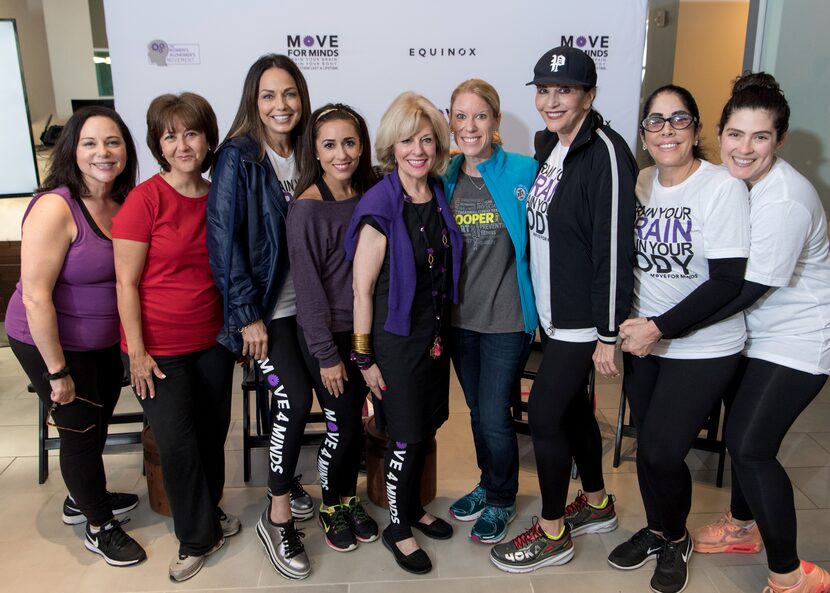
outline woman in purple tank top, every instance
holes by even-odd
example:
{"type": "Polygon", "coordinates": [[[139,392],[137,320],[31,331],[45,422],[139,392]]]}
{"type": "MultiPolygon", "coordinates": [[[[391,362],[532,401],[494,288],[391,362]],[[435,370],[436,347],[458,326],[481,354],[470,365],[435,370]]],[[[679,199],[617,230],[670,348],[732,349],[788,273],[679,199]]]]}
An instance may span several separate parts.
{"type": "Polygon", "coordinates": [[[118,344],[119,336],[111,230],[112,219],[135,182],[137,166],[136,152],[132,137],[119,115],[108,108],[92,107],[79,110],[68,121],[54,149],[49,176],[26,210],[22,226],[21,276],[6,312],[6,330],[14,353],[49,412],[48,421],[57,427],[61,439],[60,456],[61,473],[69,491],[63,507],[63,521],[69,525],[87,522],[84,547],[102,556],[111,565],[124,566],[138,563],[146,558],[143,548],[124,532],[115,515],[133,509],[139,501],[135,495],[108,492],[102,457],[108,425],[120,393],[123,373],[118,344]]]}

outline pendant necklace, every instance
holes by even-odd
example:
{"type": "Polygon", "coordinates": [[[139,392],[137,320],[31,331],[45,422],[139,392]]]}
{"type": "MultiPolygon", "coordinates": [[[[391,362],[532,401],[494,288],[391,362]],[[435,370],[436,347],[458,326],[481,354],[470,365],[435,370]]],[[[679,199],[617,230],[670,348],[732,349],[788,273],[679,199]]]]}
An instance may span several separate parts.
{"type": "Polygon", "coordinates": [[[465,172],[465,174],[475,189],[479,192],[483,190],[486,184],[483,179],[483,177],[479,179],[483,180],[482,181],[480,186],[475,182],[473,176],[470,175],[465,172]]]}
{"type": "Polygon", "coordinates": [[[413,210],[418,220],[420,237],[425,246],[426,256],[429,273],[433,314],[435,321],[434,336],[433,343],[429,350],[430,358],[437,359],[442,355],[443,349],[441,342],[441,326],[442,322],[441,315],[446,295],[446,276],[448,259],[450,248],[447,228],[441,216],[442,207],[438,206],[433,195],[428,203],[431,204],[441,226],[441,245],[438,249],[442,252],[440,265],[436,264],[436,254],[427,234],[425,222],[418,207],[412,201],[411,197],[405,194],[405,200],[413,204],[413,210]]]}

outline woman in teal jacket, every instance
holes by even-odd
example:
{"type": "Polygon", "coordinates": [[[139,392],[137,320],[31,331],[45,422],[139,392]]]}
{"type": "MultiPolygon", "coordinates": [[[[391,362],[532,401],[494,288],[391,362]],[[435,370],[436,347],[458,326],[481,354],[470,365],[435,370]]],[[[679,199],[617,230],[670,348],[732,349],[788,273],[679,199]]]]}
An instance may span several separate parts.
{"type": "Polygon", "coordinates": [[[453,308],[451,349],[453,362],[469,408],[478,465],[481,471],[480,482],[472,491],[451,505],[450,514],[460,521],[475,521],[470,536],[475,541],[491,544],[503,539],[515,514],[515,500],[518,487],[518,448],[510,407],[510,391],[527,354],[538,321],[530,276],[525,200],[539,166],[531,157],[505,152],[499,144],[500,102],[497,91],[486,81],[474,79],[459,84],[451,96],[450,125],[461,153],[452,159],[444,178],[445,192],[464,240],[458,304],[453,308]]]}

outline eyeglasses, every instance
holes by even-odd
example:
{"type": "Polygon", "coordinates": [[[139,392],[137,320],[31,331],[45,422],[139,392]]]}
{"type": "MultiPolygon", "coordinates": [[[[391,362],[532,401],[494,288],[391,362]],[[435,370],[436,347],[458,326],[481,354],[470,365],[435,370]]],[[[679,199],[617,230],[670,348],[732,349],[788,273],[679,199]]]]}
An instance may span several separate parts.
{"type": "Polygon", "coordinates": [[[655,115],[649,116],[642,120],[640,125],[642,129],[648,132],[655,133],[662,131],[667,121],[674,130],[682,130],[687,128],[697,121],[697,118],[686,112],[683,112],[674,114],[667,118],[655,115]]]}
{"type": "MultiPolygon", "coordinates": [[[[94,423],[84,429],[70,428],[57,424],[54,419],[53,415],[60,405],[58,402],[53,402],[47,412],[47,424],[60,430],[64,430],[83,434],[93,429],[97,425],[94,423]]],[[[103,408],[102,404],[80,397],[76,395],[74,401],[63,405],[69,405],[75,401],[84,402],[98,408],[103,408]]]]}

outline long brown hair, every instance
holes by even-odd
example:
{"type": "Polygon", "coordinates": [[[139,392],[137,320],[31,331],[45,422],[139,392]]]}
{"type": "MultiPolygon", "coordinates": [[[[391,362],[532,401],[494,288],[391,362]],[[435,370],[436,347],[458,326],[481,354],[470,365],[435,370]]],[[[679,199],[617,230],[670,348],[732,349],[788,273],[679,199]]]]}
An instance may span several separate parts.
{"type": "Polygon", "coordinates": [[[377,180],[371,164],[371,147],[368,129],[364,119],[350,107],[341,103],[333,104],[329,103],[318,109],[311,115],[307,130],[296,149],[297,158],[296,162],[300,175],[293,195],[298,196],[322,178],[323,173],[322,168],[316,156],[316,139],[322,125],[328,121],[341,120],[355,125],[361,145],[361,153],[357,168],[352,176],[351,185],[356,194],[361,195],[367,191],[377,180]]]}
{"type": "Polygon", "coordinates": [[[300,69],[291,59],[284,55],[271,53],[261,56],[249,69],[244,82],[242,94],[238,110],[225,140],[247,135],[251,136],[260,147],[260,159],[265,157],[266,135],[263,123],[260,119],[257,105],[260,80],[264,72],[272,68],[278,68],[284,70],[293,78],[299,92],[302,109],[300,120],[291,132],[292,146],[296,147],[299,142],[300,136],[307,126],[311,111],[308,89],[306,81],[300,69]]]}

